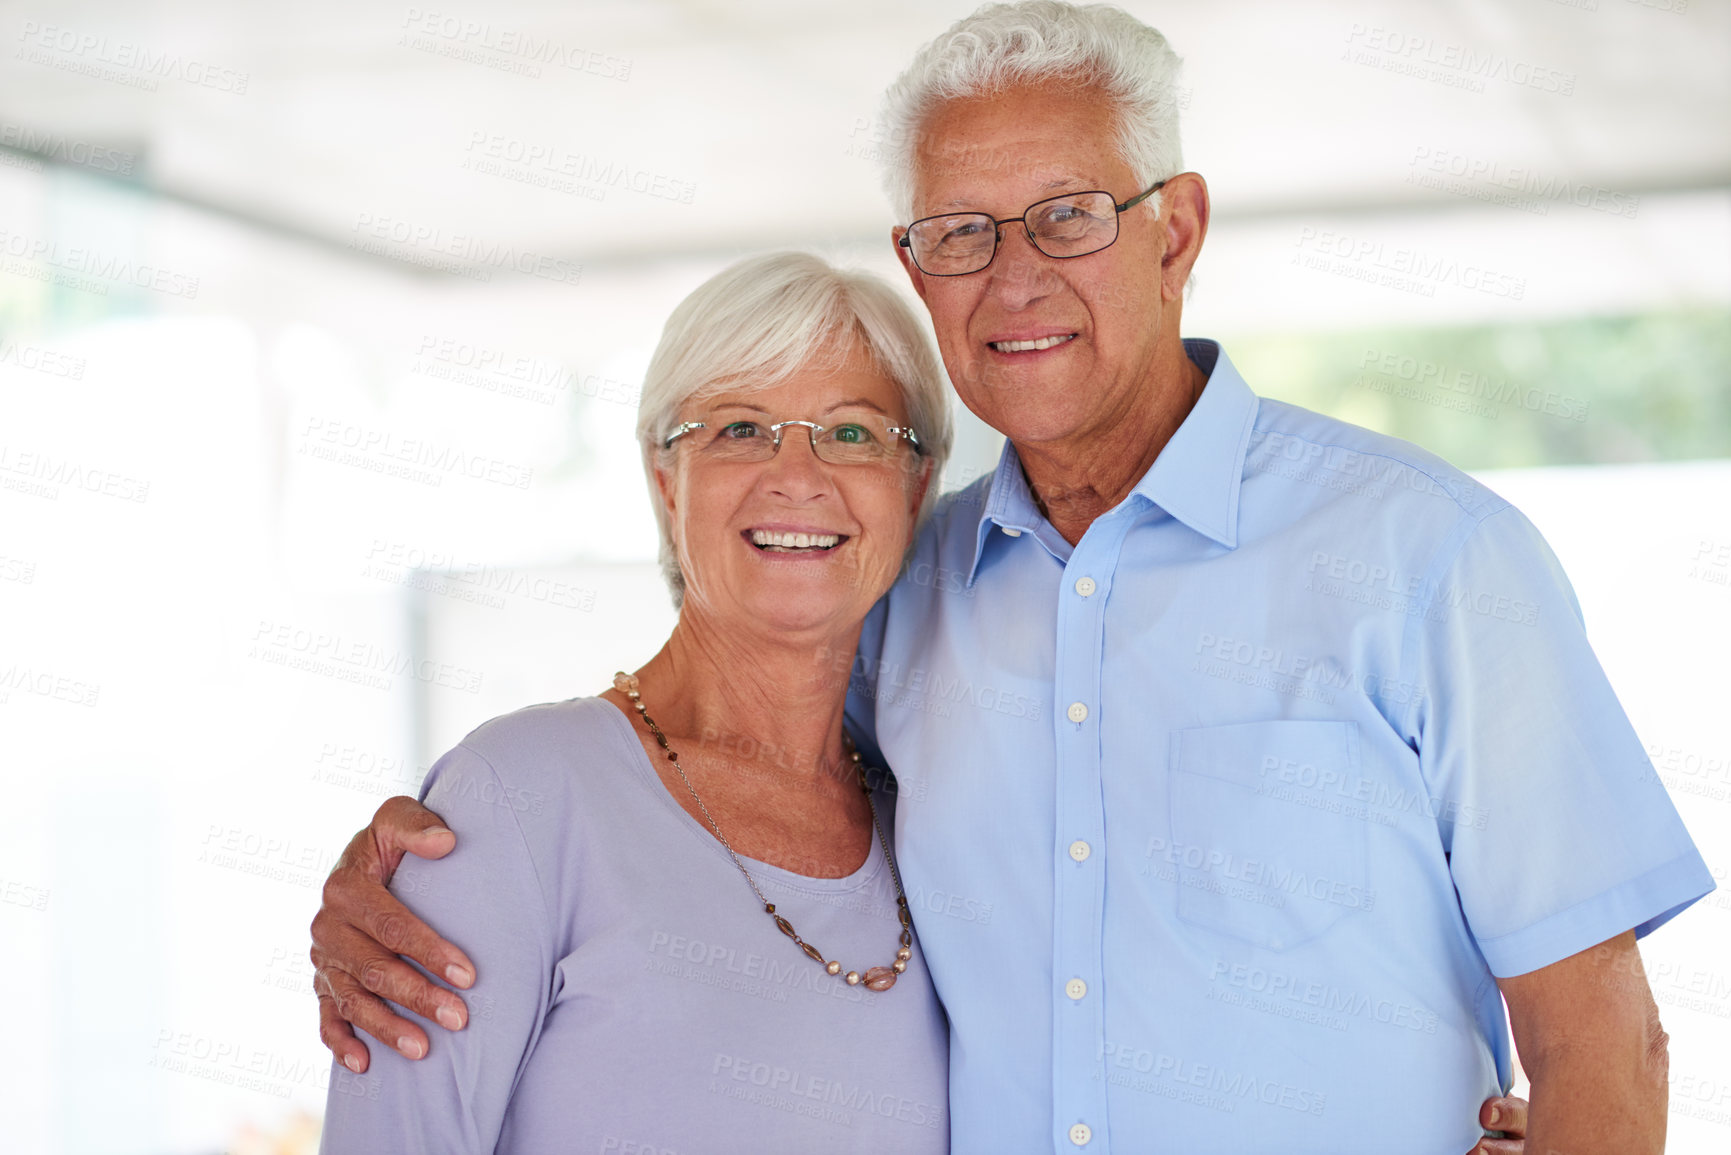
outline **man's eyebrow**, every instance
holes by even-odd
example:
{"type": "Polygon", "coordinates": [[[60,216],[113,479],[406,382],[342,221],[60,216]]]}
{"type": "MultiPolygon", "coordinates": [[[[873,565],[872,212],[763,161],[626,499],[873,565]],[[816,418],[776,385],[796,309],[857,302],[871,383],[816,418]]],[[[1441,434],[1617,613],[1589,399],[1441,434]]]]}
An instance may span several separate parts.
{"type": "MultiPolygon", "coordinates": [[[[1091,191],[1099,186],[1092,183],[1096,178],[1071,175],[1059,175],[1045,182],[1041,187],[1041,191],[1048,192],[1060,189],[1067,185],[1081,186],[1072,191],[1091,191]]],[[[940,214],[947,215],[953,212],[968,211],[984,213],[984,210],[971,206],[975,203],[965,199],[957,198],[938,206],[940,214]]]]}

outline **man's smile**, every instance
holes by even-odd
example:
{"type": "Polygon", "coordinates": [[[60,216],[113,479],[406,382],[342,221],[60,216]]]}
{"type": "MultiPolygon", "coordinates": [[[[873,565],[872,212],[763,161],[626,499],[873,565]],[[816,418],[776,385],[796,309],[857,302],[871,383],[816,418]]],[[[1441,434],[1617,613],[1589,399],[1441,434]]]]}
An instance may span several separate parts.
{"type": "Polygon", "coordinates": [[[1056,334],[1032,339],[1009,339],[989,341],[986,343],[995,351],[1001,353],[1016,353],[1047,350],[1074,340],[1077,334],[1073,333],[1056,334]]]}

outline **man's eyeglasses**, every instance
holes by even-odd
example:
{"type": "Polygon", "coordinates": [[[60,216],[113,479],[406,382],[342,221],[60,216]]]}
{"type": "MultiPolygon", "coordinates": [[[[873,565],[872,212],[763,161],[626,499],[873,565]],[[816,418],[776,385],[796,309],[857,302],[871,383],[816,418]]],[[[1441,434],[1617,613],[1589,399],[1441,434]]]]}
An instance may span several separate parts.
{"type": "Polygon", "coordinates": [[[1064,259],[1089,255],[1112,245],[1119,235],[1119,215],[1145,200],[1168,182],[1162,180],[1128,201],[1117,203],[1106,190],[1071,193],[1037,202],[1018,217],[996,219],[985,213],[951,213],[913,221],[897,244],[908,249],[918,270],[931,276],[958,276],[977,272],[991,265],[1002,237],[1001,226],[1020,220],[1031,244],[1048,257],[1064,259]]]}
{"type": "Polygon", "coordinates": [[[864,415],[826,426],[807,420],[792,420],[775,423],[751,420],[738,420],[715,425],[705,422],[682,422],[663,444],[669,448],[678,440],[691,434],[699,452],[709,459],[734,462],[760,462],[770,460],[779,451],[783,430],[789,426],[805,426],[814,454],[825,463],[840,465],[885,463],[894,460],[904,439],[918,453],[920,449],[917,437],[911,428],[893,425],[888,417],[864,415]]]}

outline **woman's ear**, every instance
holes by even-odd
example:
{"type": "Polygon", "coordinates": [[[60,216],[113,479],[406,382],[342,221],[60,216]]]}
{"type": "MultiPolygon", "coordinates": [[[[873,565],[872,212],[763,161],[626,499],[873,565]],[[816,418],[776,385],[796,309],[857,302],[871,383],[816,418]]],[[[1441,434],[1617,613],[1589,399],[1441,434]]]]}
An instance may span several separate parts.
{"type": "Polygon", "coordinates": [[[911,512],[916,517],[930,485],[934,483],[935,462],[933,458],[921,455],[918,459],[921,463],[920,470],[911,487],[911,512]]]}
{"type": "Polygon", "coordinates": [[[660,465],[654,465],[653,474],[658,494],[665,510],[669,526],[673,524],[676,507],[674,497],[674,482],[670,471],[660,465]]]}

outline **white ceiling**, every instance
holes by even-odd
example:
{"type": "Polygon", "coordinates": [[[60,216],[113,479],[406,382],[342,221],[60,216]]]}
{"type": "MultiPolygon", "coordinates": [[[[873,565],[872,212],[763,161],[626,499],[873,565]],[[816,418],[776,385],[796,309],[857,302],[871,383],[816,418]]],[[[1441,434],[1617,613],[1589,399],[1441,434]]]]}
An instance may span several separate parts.
{"type": "MultiPolygon", "coordinates": [[[[974,6],[971,0],[838,2],[642,0],[627,3],[307,0],[289,7],[216,0],[26,2],[5,5],[0,34],[11,47],[0,67],[0,130],[56,134],[137,154],[136,180],[166,196],[322,244],[346,246],[362,219],[393,221],[601,267],[657,255],[717,255],[770,245],[855,243],[880,238],[890,221],[866,147],[878,94],[921,43],[974,6]],[[498,138],[694,185],[690,204],[614,186],[599,201],[465,170],[473,142],[498,138]],[[487,44],[525,35],[600,54],[603,73],[630,61],[626,81],[542,63],[539,78],[500,70],[510,52],[481,48],[486,65],[419,50],[404,41],[429,18],[449,29],[471,21],[487,44]],[[76,73],[70,68],[141,49],[184,61],[152,91],[76,73]],[[196,65],[246,74],[244,95],[200,86],[183,78],[196,65]],[[58,44],[101,42],[78,52],[39,46],[50,25],[58,44]]],[[[1303,213],[1461,206],[1461,200],[1408,183],[1418,149],[1444,150],[1628,194],[1731,187],[1731,2],[1682,0],[1337,0],[1223,0],[1185,4],[1132,2],[1124,5],[1165,32],[1187,62],[1186,162],[1209,177],[1220,222],[1303,213]],[[1477,92],[1342,58],[1372,40],[1422,42],[1419,59],[1470,53],[1520,77],[1535,67],[1574,77],[1571,95],[1492,78],[1477,92]]],[[[462,42],[432,34],[435,47],[462,42]]]]}

